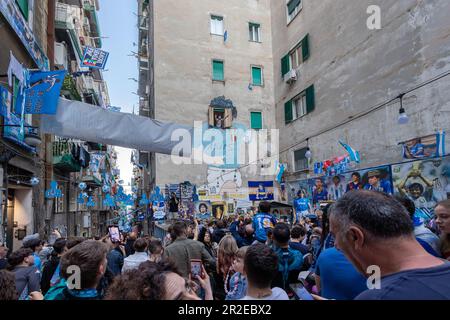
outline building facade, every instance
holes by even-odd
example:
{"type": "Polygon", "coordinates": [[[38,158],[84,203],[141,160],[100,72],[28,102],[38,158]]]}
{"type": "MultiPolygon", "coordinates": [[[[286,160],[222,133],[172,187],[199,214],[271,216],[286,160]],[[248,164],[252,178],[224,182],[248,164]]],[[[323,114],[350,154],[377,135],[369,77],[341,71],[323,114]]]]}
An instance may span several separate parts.
{"type": "MultiPolygon", "coordinates": [[[[230,129],[275,129],[273,67],[271,31],[270,0],[233,1],[222,2],[201,0],[180,1],[139,1],[141,25],[148,26],[141,31],[140,42],[141,53],[144,59],[149,58],[145,65],[149,70],[141,69],[141,83],[140,92],[142,99],[141,115],[149,116],[162,121],[168,121],[193,126],[195,121],[200,121],[205,128],[220,128],[226,136],[230,129]]],[[[261,174],[257,163],[245,168],[235,164],[220,166],[201,164],[175,164],[169,155],[144,155],[145,163],[150,172],[148,182],[152,187],[159,186],[162,190],[167,185],[188,182],[223,200],[225,194],[242,194],[242,199],[248,199],[248,181],[273,181],[273,176],[268,177],[261,174]]]]}
{"type": "Polygon", "coordinates": [[[100,5],[96,0],[76,1],[34,1],[30,0],[16,1],[2,1],[0,19],[0,34],[2,41],[0,52],[0,77],[2,93],[0,152],[0,161],[2,165],[0,170],[1,206],[1,228],[0,241],[5,241],[12,250],[19,248],[24,236],[39,232],[42,238],[47,238],[54,229],[58,229],[63,236],[79,235],[92,236],[106,233],[106,220],[112,218],[112,210],[103,204],[104,195],[103,186],[115,187],[118,178],[116,161],[117,155],[113,147],[87,142],[41,134],[38,129],[40,121],[40,115],[25,114],[23,120],[15,102],[19,89],[17,76],[13,77],[13,86],[8,83],[8,70],[13,56],[24,68],[43,71],[58,70],[68,70],[62,87],[61,96],[68,99],[81,101],[105,108],[110,105],[107,86],[100,71],[80,67],[84,46],[101,47],[101,37],[97,14],[100,5]],[[56,182],[62,196],[55,199],[47,198],[46,191],[51,189],[52,182],[56,182]],[[83,204],[79,203],[77,198],[82,191],[78,188],[80,182],[87,183],[86,198],[83,204]],[[21,122],[25,123],[24,132],[21,132],[21,122]],[[88,199],[93,199],[88,206],[88,199]]]}
{"type": "MultiPolygon", "coordinates": [[[[445,14],[448,4],[443,0],[419,2],[413,0],[339,1],[282,0],[278,1],[182,1],[138,1],[140,29],[139,43],[141,114],[160,120],[192,125],[194,120],[207,118],[210,125],[215,127],[215,114],[211,117],[207,110],[214,98],[222,96],[231,100],[237,109],[236,121],[249,127],[256,126],[279,129],[279,159],[287,166],[281,185],[274,181],[277,200],[286,201],[292,197],[286,195],[291,183],[323,174],[314,170],[315,164],[331,159],[339,159],[347,153],[340,141],[359,151],[360,161],[347,170],[356,170],[404,161],[401,142],[449,129],[449,79],[445,74],[449,69],[449,44],[446,40],[449,30],[445,14]],[[368,23],[380,8],[381,29],[374,29],[368,23]],[[399,125],[400,111],[405,111],[409,118],[408,124],[399,125]],[[263,85],[259,80],[258,67],[262,67],[263,85]],[[262,123],[257,119],[259,111],[262,116],[262,123]]],[[[169,156],[140,153],[138,164],[146,167],[137,174],[143,176],[140,183],[149,188],[187,181],[196,185],[213,187],[217,177],[227,176],[227,172],[214,173],[214,168],[202,165],[174,165],[169,156]]],[[[243,187],[250,180],[274,180],[274,176],[259,177],[253,170],[247,177],[240,166],[243,187]]]]}
{"type": "Polygon", "coordinates": [[[312,163],[334,158],[346,153],[338,141],[342,141],[360,152],[361,162],[357,167],[364,168],[403,161],[402,148],[398,143],[414,138],[432,134],[439,130],[450,129],[449,77],[427,83],[450,69],[449,56],[450,44],[444,39],[450,29],[444,13],[449,4],[445,1],[418,2],[413,0],[393,1],[311,1],[296,1],[271,1],[275,93],[277,126],[280,130],[280,156],[282,161],[288,164],[287,180],[294,180],[314,175],[312,163]],[[381,10],[381,30],[370,30],[366,23],[371,16],[367,11],[370,5],[378,5],[381,10]],[[404,93],[402,104],[409,118],[409,124],[398,125],[400,101],[397,97],[404,93]],[[304,156],[308,145],[313,155],[308,167],[304,156]]]}

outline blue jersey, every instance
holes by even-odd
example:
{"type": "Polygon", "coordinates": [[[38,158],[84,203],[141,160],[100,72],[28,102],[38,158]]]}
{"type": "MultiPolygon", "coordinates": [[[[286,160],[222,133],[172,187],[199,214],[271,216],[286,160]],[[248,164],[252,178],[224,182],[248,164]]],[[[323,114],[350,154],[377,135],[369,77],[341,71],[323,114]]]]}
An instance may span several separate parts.
{"type": "Polygon", "coordinates": [[[420,144],[417,144],[412,147],[411,147],[410,151],[413,157],[423,157],[424,155],[424,145],[419,143],[420,144]]]}
{"type": "Polygon", "coordinates": [[[313,193],[313,203],[315,204],[319,202],[320,201],[324,201],[328,200],[328,192],[325,188],[320,192],[319,193],[316,189],[313,193]]]}
{"type": "Polygon", "coordinates": [[[366,184],[364,187],[365,190],[370,190],[383,192],[389,194],[393,194],[392,186],[390,182],[385,180],[380,180],[379,185],[380,186],[375,187],[369,184],[366,184]]]}
{"type": "Polygon", "coordinates": [[[253,217],[253,221],[252,225],[254,230],[255,230],[255,239],[261,242],[265,242],[267,239],[267,230],[270,228],[274,228],[274,227],[277,222],[275,217],[268,213],[258,213],[253,217]]]}
{"type": "Polygon", "coordinates": [[[309,210],[310,201],[306,198],[298,198],[294,200],[293,205],[296,211],[297,212],[301,212],[309,210]]]}

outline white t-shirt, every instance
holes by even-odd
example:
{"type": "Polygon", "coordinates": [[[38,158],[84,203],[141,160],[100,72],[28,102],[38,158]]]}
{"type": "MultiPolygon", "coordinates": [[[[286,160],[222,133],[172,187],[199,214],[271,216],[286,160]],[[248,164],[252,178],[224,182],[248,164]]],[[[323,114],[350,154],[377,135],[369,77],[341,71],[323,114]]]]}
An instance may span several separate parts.
{"type": "Polygon", "coordinates": [[[289,300],[289,298],[287,294],[283,289],[277,287],[273,287],[275,288],[272,288],[272,293],[271,295],[260,299],[252,297],[247,295],[241,299],[239,300],[289,300]]]}

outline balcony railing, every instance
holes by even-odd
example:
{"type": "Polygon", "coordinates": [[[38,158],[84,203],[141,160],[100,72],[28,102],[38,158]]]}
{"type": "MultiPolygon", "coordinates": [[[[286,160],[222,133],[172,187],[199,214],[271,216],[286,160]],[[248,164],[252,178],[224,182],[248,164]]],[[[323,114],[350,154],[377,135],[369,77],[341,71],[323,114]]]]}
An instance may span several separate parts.
{"type": "Polygon", "coordinates": [[[70,172],[76,172],[80,171],[81,167],[80,165],[73,156],[71,152],[70,145],[68,142],[53,142],[53,163],[54,167],[63,171],[70,172]]]}

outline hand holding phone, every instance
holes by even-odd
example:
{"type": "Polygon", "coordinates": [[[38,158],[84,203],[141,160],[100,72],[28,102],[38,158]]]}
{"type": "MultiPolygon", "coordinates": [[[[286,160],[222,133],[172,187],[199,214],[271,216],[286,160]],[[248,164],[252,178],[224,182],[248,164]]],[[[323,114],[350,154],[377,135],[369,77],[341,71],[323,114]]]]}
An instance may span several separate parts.
{"type": "Polygon", "coordinates": [[[111,240],[113,243],[120,242],[120,233],[119,228],[115,226],[112,226],[108,228],[109,232],[109,236],[111,240]]]}
{"type": "Polygon", "coordinates": [[[203,267],[202,262],[201,260],[193,259],[191,261],[191,275],[192,279],[197,279],[197,275],[198,276],[202,278],[204,277],[203,272],[203,267]]]}

